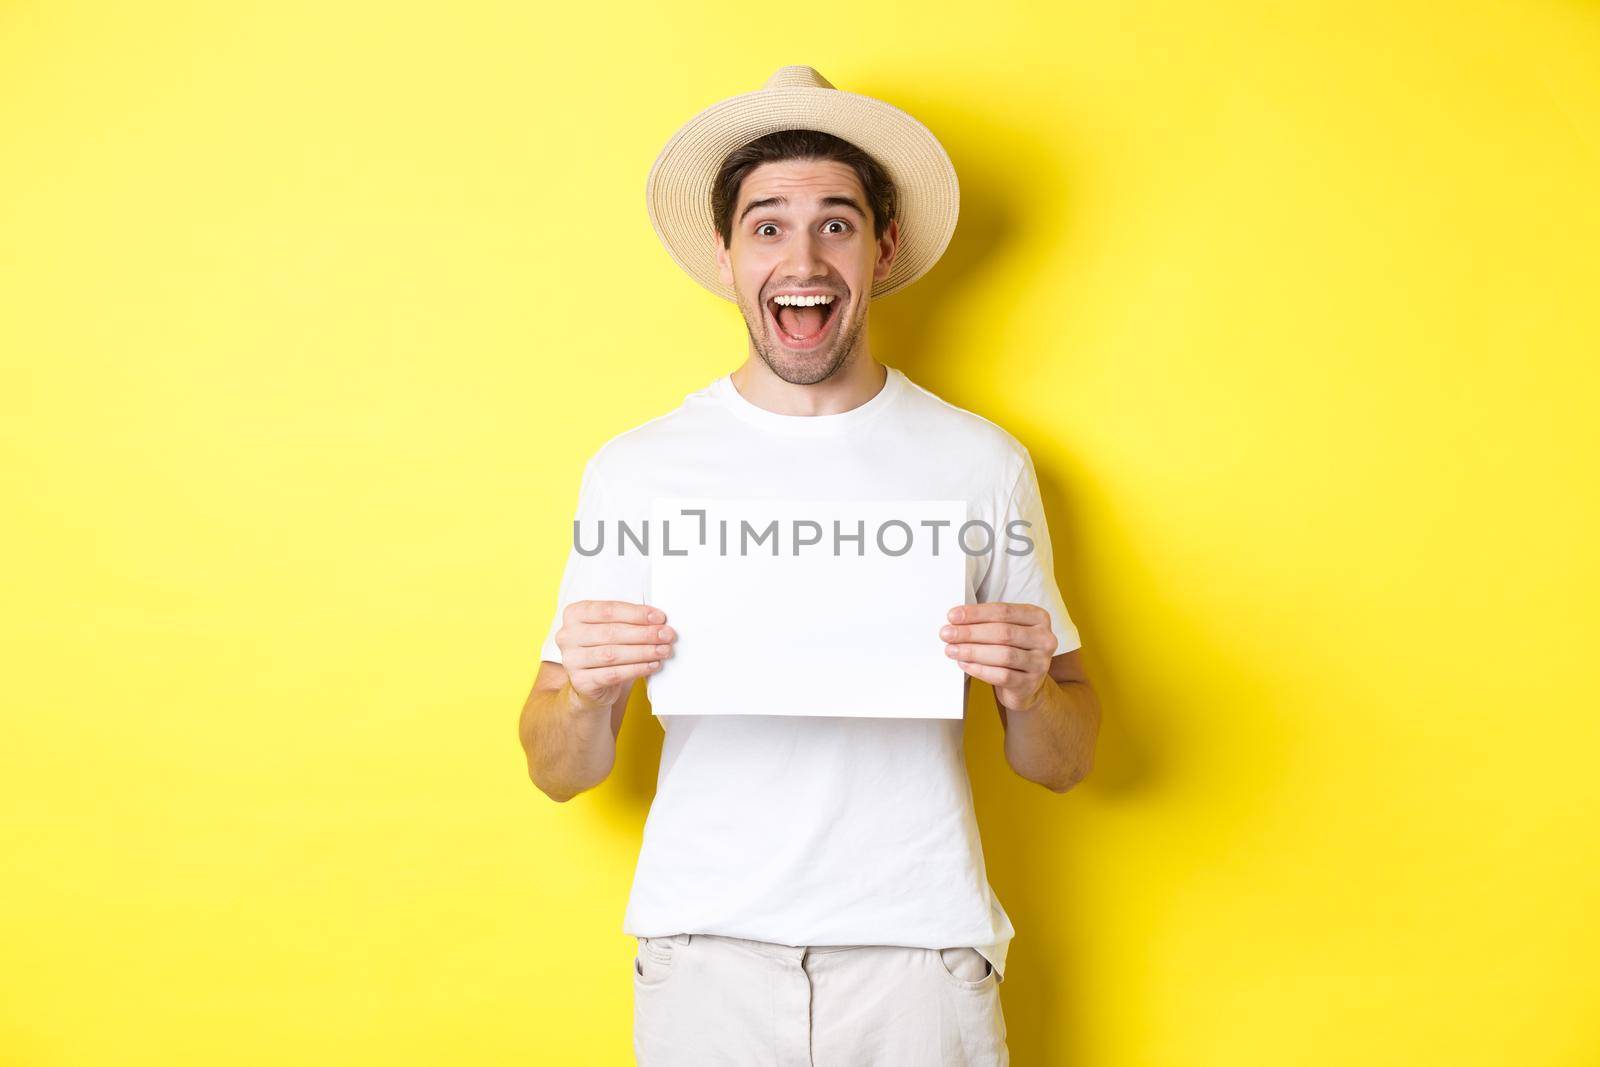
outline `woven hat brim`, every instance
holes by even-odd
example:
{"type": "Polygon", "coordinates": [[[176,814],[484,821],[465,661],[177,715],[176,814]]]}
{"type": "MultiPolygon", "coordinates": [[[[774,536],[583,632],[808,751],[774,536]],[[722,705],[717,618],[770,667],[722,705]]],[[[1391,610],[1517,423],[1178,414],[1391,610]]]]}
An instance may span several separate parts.
{"type": "Polygon", "coordinates": [[[658,155],[646,180],[647,210],[656,233],[672,259],[701,286],[725,300],[736,301],[735,289],[721,283],[716,260],[717,242],[711,210],[711,192],[719,166],[730,152],[763,135],[785,129],[816,129],[839,136],[864,150],[880,163],[898,188],[900,247],[887,275],[872,286],[872,299],[888,296],[917,280],[939,260],[953,236],[959,212],[959,185],[955,168],[941,143],[926,126],[904,111],[876,98],[824,87],[780,87],[742,94],[709,106],[680,128],[658,155]]]}

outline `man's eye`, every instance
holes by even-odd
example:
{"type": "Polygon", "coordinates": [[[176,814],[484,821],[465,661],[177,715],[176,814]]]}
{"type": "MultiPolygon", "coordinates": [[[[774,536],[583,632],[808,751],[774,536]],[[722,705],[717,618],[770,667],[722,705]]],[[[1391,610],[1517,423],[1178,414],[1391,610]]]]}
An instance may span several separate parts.
{"type": "MultiPolygon", "coordinates": [[[[831,226],[837,225],[845,228],[836,232],[841,233],[850,231],[850,225],[846,220],[838,219],[834,219],[824,224],[824,230],[831,226]]],[[[766,236],[763,231],[776,228],[774,223],[764,223],[757,226],[754,231],[757,236],[766,236]]]]}

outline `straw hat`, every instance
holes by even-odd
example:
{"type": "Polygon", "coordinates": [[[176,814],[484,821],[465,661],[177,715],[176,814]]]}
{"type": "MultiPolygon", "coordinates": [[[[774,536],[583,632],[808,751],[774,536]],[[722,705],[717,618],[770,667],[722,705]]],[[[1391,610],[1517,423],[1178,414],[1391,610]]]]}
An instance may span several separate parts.
{"type": "Polygon", "coordinates": [[[810,65],[782,66],[759,90],[728,98],[701,111],[674,134],[655,160],[646,182],[647,210],[656,233],[675,262],[703,287],[729,301],[737,300],[733,287],[721,283],[716,258],[718,243],[711,207],[711,190],[722,161],[730,152],[766,134],[785,129],[814,129],[833,134],[866,151],[881,164],[897,187],[900,245],[887,277],[874,283],[871,296],[876,299],[902,289],[930,270],[946,249],[957,223],[960,190],[954,166],[938,139],[918,120],[882,100],[837,89],[810,65]]]}

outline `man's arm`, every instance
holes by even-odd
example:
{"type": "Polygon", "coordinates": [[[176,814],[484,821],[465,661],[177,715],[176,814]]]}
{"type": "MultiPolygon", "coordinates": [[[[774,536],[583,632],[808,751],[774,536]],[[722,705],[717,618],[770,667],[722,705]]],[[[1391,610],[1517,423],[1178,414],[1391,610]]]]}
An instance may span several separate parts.
{"type": "Polygon", "coordinates": [[[569,676],[562,664],[546,660],[541,662],[536,679],[519,718],[519,737],[526,756],[530,780],[552,799],[563,802],[605,780],[614,765],[617,739],[634,683],[629,683],[614,704],[585,706],[571,688],[569,676]]]}
{"type": "Polygon", "coordinates": [[[519,737],[526,756],[530,779],[545,793],[561,803],[606,779],[614,763],[616,742],[629,697],[637,680],[659,669],[664,658],[671,656],[677,632],[665,624],[665,614],[647,605],[608,600],[576,600],[563,611],[562,624],[554,636],[563,661],[543,660],[519,720],[519,737]]]}
{"type": "Polygon", "coordinates": [[[958,606],[949,612],[949,624],[940,630],[948,652],[969,675],[991,683],[1005,734],[1005,753],[1009,764],[1022,777],[1063,793],[1090,773],[1100,718],[1099,702],[1082,668],[1080,648],[1054,656],[1056,645],[1049,614],[1038,605],[994,602],[958,606]]]}
{"type": "Polygon", "coordinates": [[[1100,721],[1099,701],[1082,668],[1080,648],[1053,657],[1048,674],[1040,688],[1038,702],[1031,708],[1008,709],[996,690],[996,703],[1005,733],[1004,750],[1009,764],[1019,775],[1062,793],[1084,779],[1091,772],[1100,721]]]}

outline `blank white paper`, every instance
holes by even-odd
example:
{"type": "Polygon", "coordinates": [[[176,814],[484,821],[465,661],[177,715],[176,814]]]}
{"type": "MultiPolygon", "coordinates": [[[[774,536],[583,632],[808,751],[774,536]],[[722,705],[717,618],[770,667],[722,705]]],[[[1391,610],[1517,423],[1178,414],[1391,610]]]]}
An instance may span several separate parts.
{"type": "Polygon", "coordinates": [[[939,633],[951,608],[966,603],[966,557],[957,537],[968,516],[966,501],[820,501],[656,498],[649,531],[650,604],[663,610],[677,635],[673,653],[646,682],[653,714],[743,714],[874,717],[962,718],[967,675],[945,652],[939,633]],[[860,542],[833,535],[861,532],[860,542]]]}

